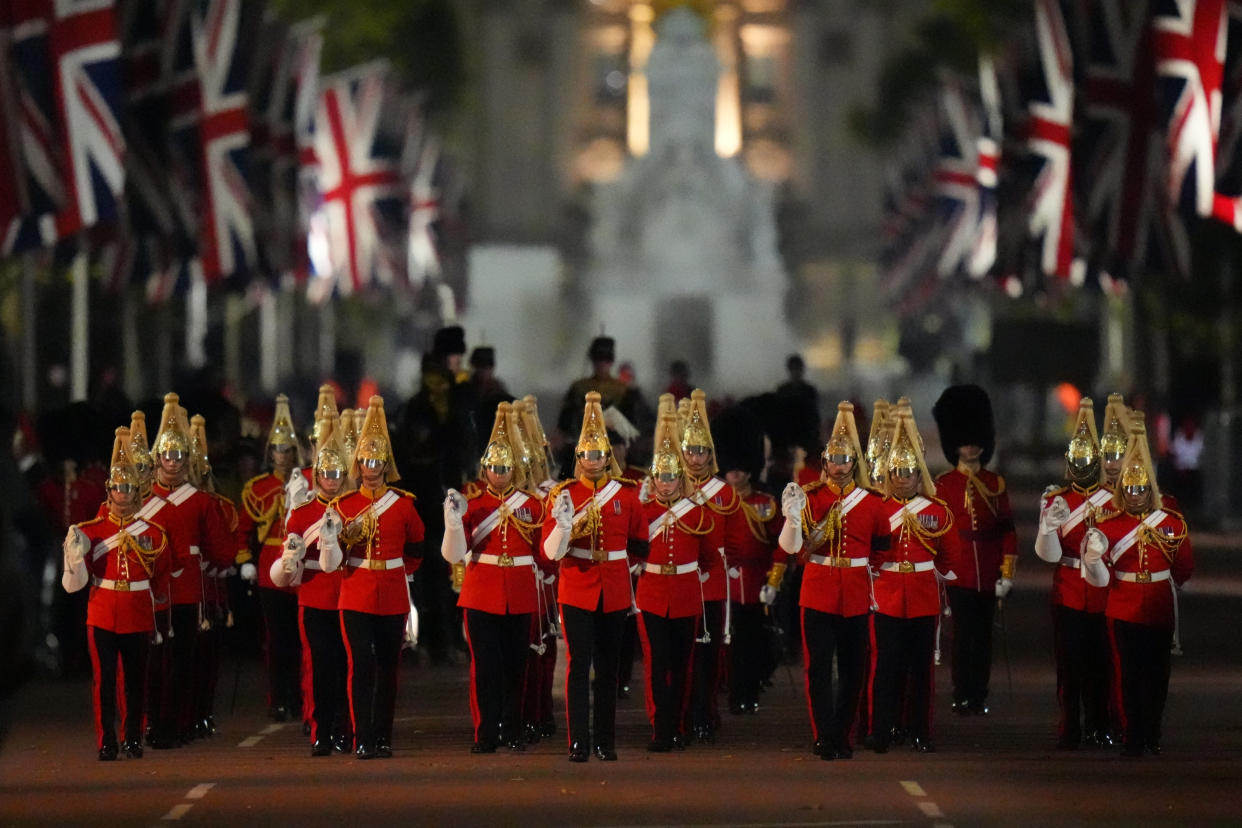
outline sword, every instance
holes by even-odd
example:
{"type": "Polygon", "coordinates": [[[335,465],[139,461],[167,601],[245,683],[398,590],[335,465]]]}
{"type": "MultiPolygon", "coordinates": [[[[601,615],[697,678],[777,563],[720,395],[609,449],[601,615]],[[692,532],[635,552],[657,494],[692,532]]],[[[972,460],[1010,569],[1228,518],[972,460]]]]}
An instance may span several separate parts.
{"type": "Polygon", "coordinates": [[[1001,632],[1001,650],[1006,669],[1008,691],[1010,704],[1013,705],[1013,691],[1012,670],[1008,647],[1007,632],[1007,628],[1005,620],[1004,605],[1003,599],[997,599],[997,615],[999,619],[999,628],[1001,632]]]}

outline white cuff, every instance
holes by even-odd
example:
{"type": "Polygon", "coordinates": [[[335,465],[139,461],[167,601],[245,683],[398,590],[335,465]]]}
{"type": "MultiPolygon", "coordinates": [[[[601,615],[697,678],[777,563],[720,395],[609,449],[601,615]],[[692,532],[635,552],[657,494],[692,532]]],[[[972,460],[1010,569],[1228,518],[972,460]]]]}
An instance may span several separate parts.
{"type": "Polygon", "coordinates": [[[441,551],[442,556],[449,564],[456,564],[464,560],[468,550],[463,527],[459,519],[456,526],[447,524],[442,540],[441,551]]]}
{"type": "Polygon", "coordinates": [[[1087,582],[1093,586],[1102,588],[1108,586],[1110,581],[1110,574],[1106,565],[1102,561],[1098,561],[1093,564],[1083,564],[1081,568],[1083,577],[1087,582]]]}
{"type": "Polygon", "coordinates": [[[543,544],[543,552],[550,560],[557,561],[564,557],[567,553],[569,545],[570,531],[557,525],[550,532],[543,544]]]}
{"type": "Polygon", "coordinates": [[[1041,528],[1036,537],[1035,544],[1035,552],[1040,559],[1049,563],[1056,563],[1060,561],[1063,553],[1058,535],[1055,530],[1050,533],[1044,533],[1041,522],[1041,528]]]}
{"type": "Polygon", "coordinates": [[[84,561],[80,560],[73,565],[64,570],[62,576],[62,585],[66,592],[75,593],[85,587],[89,580],[89,575],[84,561]]]}
{"type": "Polygon", "coordinates": [[[787,517],[781,530],[778,541],[780,548],[791,556],[799,552],[803,544],[801,520],[787,517]]]}
{"type": "Polygon", "coordinates": [[[319,549],[319,561],[322,572],[332,572],[340,567],[343,559],[343,553],[336,537],[325,538],[321,535],[318,545],[319,549]]]}

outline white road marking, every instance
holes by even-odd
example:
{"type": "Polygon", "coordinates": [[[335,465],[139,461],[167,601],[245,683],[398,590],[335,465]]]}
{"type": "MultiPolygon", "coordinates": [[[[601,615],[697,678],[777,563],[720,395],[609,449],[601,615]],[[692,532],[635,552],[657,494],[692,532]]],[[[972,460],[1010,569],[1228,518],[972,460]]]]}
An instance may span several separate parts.
{"type": "Polygon", "coordinates": [[[186,799],[201,799],[217,784],[213,782],[211,783],[203,783],[196,786],[189,791],[186,795],[186,799]]]}
{"type": "Polygon", "coordinates": [[[162,817],[162,820],[167,821],[179,820],[194,806],[191,804],[182,803],[172,807],[169,812],[162,817]]]}
{"type": "Polygon", "coordinates": [[[261,736],[251,736],[241,741],[238,745],[239,748],[246,748],[253,747],[261,741],[263,737],[261,736]]]}
{"type": "Polygon", "coordinates": [[[901,781],[900,784],[908,795],[915,797],[925,797],[926,793],[916,781],[901,781]]]}
{"type": "Polygon", "coordinates": [[[935,802],[927,801],[922,801],[917,804],[926,817],[933,818],[939,818],[944,816],[943,812],[935,802]]]}

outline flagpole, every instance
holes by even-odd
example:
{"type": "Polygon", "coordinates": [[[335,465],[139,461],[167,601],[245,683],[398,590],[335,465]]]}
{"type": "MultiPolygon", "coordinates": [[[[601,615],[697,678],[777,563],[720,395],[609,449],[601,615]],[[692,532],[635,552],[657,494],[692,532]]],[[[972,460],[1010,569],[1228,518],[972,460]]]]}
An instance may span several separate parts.
{"type": "Polygon", "coordinates": [[[84,235],[79,235],[77,250],[71,268],[72,302],[71,306],[70,401],[74,402],[86,400],[88,396],[89,364],[89,247],[84,235]]]}
{"type": "Polygon", "coordinates": [[[22,396],[23,408],[28,412],[33,412],[37,409],[38,401],[37,313],[36,288],[36,251],[29,251],[22,255],[22,285],[21,296],[22,320],[22,396]]]}

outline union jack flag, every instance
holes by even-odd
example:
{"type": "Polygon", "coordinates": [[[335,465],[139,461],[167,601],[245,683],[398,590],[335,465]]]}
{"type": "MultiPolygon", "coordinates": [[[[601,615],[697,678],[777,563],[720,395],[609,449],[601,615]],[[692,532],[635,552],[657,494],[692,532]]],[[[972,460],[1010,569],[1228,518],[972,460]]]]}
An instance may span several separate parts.
{"type": "Polygon", "coordinates": [[[1000,90],[994,63],[989,56],[981,56],[979,63],[979,83],[982,106],[981,129],[977,141],[976,183],[978,190],[978,217],[974,241],[967,265],[968,273],[975,278],[981,278],[989,273],[997,259],[998,221],[997,189],[1003,131],[1003,122],[1000,90]]]}
{"type": "Polygon", "coordinates": [[[947,80],[941,92],[939,139],[940,152],[933,175],[936,196],[935,202],[941,215],[943,242],[936,269],[942,278],[963,270],[972,256],[979,227],[979,191],[978,172],[980,127],[978,116],[956,80],[947,80]]]}
{"type": "Polygon", "coordinates": [[[293,95],[293,136],[297,157],[296,203],[299,246],[295,263],[295,275],[300,282],[310,274],[313,263],[308,254],[307,241],[310,232],[311,218],[319,204],[318,177],[318,163],[315,150],[315,123],[319,100],[319,71],[325,19],[314,18],[295,25],[291,34],[294,44],[291,72],[295,88],[293,95]]]}
{"type": "Polygon", "coordinates": [[[1071,131],[1074,97],[1073,59],[1063,13],[1056,0],[1037,0],[1035,7],[1038,50],[1040,67],[1027,108],[1029,116],[1027,146],[1033,156],[1041,159],[1039,172],[1035,180],[1028,229],[1030,236],[1041,240],[1040,268],[1044,274],[1064,279],[1070,278],[1073,261],[1074,219],[1071,174],[1071,131]]]}
{"type": "Polygon", "coordinates": [[[1215,155],[1221,115],[1221,89],[1227,30],[1224,0],[1155,0],[1151,25],[1157,78],[1158,116],[1166,126],[1165,139],[1169,163],[1167,184],[1170,202],[1201,216],[1212,215],[1215,190],[1215,155]]]}
{"type": "Polygon", "coordinates": [[[320,208],[312,221],[312,244],[322,244],[322,257],[315,267],[320,275],[333,275],[337,288],[344,296],[374,285],[392,285],[405,277],[406,191],[399,174],[404,122],[387,117],[397,113],[388,64],[381,60],[323,79],[316,129],[316,153],[319,165],[320,208]]]}
{"type": "Polygon", "coordinates": [[[409,203],[410,214],[409,221],[408,278],[414,283],[437,279],[441,274],[438,229],[441,218],[440,149],[438,137],[426,131],[421,122],[421,117],[415,116],[417,122],[410,125],[408,134],[420,138],[408,152],[413,158],[409,203]]]}
{"type": "Polygon", "coordinates": [[[246,82],[250,49],[243,36],[254,34],[254,27],[245,25],[243,0],[196,0],[181,7],[170,30],[170,42],[165,45],[169,63],[165,72],[174,85],[171,135],[183,178],[180,184],[181,209],[198,217],[199,254],[204,278],[210,285],[224,278],[247,276],[256,265],[255,236],[250,213],[252,199],[247,180],[249,135],[246,82]]]}
{"type": "Polygon", "coordinates": [[[1228,17],[1228,31],[1222,95],[1222,112],[1216,162],[1217,190],[1214,201],[1213,216],[1242,232],[1242,0],[1229,0],[1227,7],[1228,17]]]}

